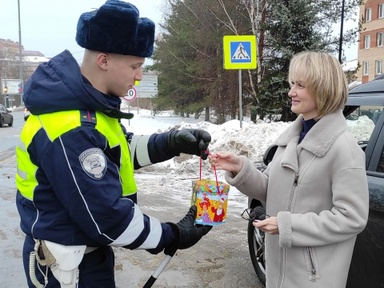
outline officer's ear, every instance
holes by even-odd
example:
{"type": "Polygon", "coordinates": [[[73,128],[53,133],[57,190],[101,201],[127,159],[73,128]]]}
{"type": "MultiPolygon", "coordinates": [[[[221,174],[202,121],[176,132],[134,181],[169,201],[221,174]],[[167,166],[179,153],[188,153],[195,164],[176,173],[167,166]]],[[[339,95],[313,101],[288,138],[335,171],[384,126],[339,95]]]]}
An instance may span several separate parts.
{"type": "Polygon", "coordinates": [[[105,71],[107,70],[110,62],[110,54],[101,52],[97,54],[97,63],[100,68],[101,69],[105,71]]]}

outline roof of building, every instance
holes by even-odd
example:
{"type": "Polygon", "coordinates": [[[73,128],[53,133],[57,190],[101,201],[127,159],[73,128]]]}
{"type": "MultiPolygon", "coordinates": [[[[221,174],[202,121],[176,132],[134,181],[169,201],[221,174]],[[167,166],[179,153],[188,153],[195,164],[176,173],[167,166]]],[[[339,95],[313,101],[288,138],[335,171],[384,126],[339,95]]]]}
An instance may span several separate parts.
{"type": "Polygon", "coordinates": [[[24,62],[35,63],[39,63],[48,62],[50,58],[43,56],[24,56],[23,58],[24,62]]]}
{"type": "Polygon", "coordinates": [[[39,51],[29,50],[23,50],[22,55],[25,56],[37,56],[44,57],[44,54],[39,51]]]}

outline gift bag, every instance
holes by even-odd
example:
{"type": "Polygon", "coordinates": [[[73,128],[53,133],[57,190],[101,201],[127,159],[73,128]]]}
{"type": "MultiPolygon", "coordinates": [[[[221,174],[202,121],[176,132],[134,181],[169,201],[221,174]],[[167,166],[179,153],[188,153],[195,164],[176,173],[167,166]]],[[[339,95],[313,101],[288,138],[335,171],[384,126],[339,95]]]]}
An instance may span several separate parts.
{"type": "Polygon", "coordinates": [[[226,222],[227,213],[228,195],[230,186],[228,184],[218,181],[215,167],[214,166],[215,180],[206,179],[202,179],[202,160],[200,157],[200,179],[192,181],[192,192],[191,205],[195,204],[197,207],[197,213],[195,223],[204,225],[215,226],[226,222]]]}

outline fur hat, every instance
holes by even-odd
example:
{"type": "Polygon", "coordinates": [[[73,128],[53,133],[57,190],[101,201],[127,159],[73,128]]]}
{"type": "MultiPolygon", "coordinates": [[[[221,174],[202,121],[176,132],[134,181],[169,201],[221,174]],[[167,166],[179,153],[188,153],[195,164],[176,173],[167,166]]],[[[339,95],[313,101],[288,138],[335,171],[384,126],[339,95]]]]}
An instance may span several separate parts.
{"type": "Polygon", "coordinates": [[[137,56],[140,57],[150,57],[153,52],[154,36],[155,26],[154,22],[147,18],[140,18],[138,9],[132,4],[118,0],[107,0],[99,9],[92,11],[83,13],[80,17],[77,26],[76,42],[82,47],[90,50],[111,53],[137,56]]]}

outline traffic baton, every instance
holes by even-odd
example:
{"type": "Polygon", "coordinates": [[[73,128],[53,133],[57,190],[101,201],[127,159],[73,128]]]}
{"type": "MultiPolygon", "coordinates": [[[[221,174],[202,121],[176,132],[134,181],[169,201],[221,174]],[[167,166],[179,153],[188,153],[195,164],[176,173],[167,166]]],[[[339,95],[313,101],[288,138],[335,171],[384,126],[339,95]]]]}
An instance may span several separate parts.
{"type": "Polygon", "coordinates": [[[166,255],[158,267],[152,274],[145,284],[143,288],[147,288],[152,287],[152,286],[159,276],[163,271],[173,257],[174,253],[171,255],[166,255]]]}

